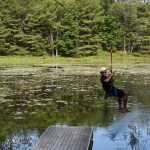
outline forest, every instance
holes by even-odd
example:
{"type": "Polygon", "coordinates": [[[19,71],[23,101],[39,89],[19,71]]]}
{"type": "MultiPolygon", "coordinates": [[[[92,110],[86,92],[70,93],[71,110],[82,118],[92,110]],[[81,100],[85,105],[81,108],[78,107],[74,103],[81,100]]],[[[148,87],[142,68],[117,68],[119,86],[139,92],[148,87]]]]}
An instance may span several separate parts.
{"type": "Polygon", "coordinates": [[[87,56],[97,55],[100,51],[123,51],[126,53],[135,53],[150,54],[150,3],[130,2],[124,2],[112,0],[4,0],[0,0],[0,56],[26,55],[39,56],[47,55],[54,56],[72,57],[87,56]]]}

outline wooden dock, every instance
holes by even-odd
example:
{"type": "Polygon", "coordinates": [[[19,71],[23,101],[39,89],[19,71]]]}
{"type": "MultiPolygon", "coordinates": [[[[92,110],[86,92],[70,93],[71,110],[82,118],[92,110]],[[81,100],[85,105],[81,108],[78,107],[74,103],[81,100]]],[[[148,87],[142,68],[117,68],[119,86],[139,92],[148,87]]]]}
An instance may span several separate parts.
{"type": "Polygon", "coordinates": [[[41,136],[35,145],[31,147],[31,150],[91,150],[92,144],[92,138],[93,134],[92,129],[91,127],[48,127],[47,129],[41,136]]]}

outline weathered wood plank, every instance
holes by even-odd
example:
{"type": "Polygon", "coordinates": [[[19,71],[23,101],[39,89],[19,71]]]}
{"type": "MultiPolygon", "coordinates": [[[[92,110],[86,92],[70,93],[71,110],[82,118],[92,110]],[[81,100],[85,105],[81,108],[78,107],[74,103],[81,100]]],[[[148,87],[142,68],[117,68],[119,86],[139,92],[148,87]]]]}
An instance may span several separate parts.
{"type": "Polygon", "coordinates": [[[92,133],[92,128],[90,127],[48,127],[46,131],[44,132],[35,145],[31,147],[31,150],[88,150],[91,143],[92,133]]]}

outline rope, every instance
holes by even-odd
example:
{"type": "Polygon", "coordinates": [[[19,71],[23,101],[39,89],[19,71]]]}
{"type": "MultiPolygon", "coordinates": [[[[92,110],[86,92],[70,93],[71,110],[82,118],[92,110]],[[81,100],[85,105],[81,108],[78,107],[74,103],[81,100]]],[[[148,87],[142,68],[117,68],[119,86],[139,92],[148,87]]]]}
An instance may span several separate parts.
{"type": "Polygon", "coordinates": [[[110,59],[111,63],[111,74],[112,72],[112,47],[110,51],[111,55],[111,61],[110,59]]]}

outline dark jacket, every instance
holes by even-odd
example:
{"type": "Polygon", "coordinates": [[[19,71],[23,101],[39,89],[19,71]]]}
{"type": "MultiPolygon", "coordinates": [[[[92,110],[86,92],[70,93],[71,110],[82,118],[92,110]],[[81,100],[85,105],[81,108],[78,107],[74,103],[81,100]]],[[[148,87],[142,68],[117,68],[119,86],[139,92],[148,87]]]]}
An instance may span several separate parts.
{"type": "Polygon", "coordinates": [[[106,92],[105,99],[109,96],[111,95],[112,91],[115,87],[113,85],[113,80],[112,80],[108,82],[103,81],[108,78],[107,77],[102,75],[101,78],[101,80],[102,86],[105,92],[106,92]]]}

